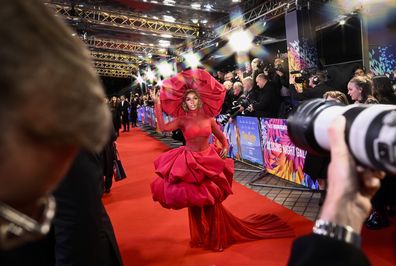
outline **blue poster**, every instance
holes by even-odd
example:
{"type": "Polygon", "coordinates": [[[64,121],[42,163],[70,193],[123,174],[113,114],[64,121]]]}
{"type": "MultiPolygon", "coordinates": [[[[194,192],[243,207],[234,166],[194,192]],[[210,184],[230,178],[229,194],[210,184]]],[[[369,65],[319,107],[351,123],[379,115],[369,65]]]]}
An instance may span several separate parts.
{"type": "Polygon", "coordinates": [[[232,122],[230,122],[226,123],[223,129],[223,132],[227,139],[228,144],[229,146],[228,153],[228,157],[229,157],[240,160],[241,159],[240,146],[239,139],[240,141],[239,132],[237,126],[236,120],[232,120],[232,122]]]}
{"type": "Polygon", "coordinates": [[[138,122],[142,122],[144,115],[144,111],[143,107],[139,107],[137,110],[138,116],[137,115],[137,120],[138,122]]]}
{"type": "Polygon", "coordinates": [[[148,124],[149,123],[148,120],[148,113],[147,108],[149,107],[145,106],[143,108],[144,112],[144,116],[142,117],[144,117],[143,122],[144,124],[148,124]]]}
{"type": "Polygon", "coordinates": [[[149,111],[151,118],[151,127],[155,129],[156,127],[156,121],[154,109],[153,107],[149,107],[149,111]]]}
{"type": "Polygon", "coordinates": [[[241,154],[241,158],[256,164],[263,165],[262,151],[260,143],[259,124],[259,120],[255,117],[240,117],[238,116],[236,120],[237,122],[237,126],[239,130],[240,134],[241,154]]]}
{"type": "MultiPolygon", "coordinates": [[[[162,112],[163,116],[164,124],[166,124],[170,122],[171,122],[171,117],[167,115],[167,114],[163,112],[163,114],[162,112]]],[[[172,136],[172,132],[162,132],[162,135],[165,136],[170,137],[172,136]]]]}

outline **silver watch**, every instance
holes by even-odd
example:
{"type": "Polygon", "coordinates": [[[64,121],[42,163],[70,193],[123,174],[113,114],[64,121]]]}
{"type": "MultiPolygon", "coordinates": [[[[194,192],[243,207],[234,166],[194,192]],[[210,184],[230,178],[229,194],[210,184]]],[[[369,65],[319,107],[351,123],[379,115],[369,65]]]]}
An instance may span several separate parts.
{"type": "Polygon", "coordinates": [[[9,249],[14,247],[39,238],[47,234],[51,227],[51,223],[54,217],[56,205],[55,200],[52,196],[41,198],[39,203],[42,207],[41,217],[37,220],[34,219],[22,213],[8,205],[0,201],[0,249],[9,249]]]}
{"type": "Polygon", "coordinates": [[[359,234],[355,232],[351,226],[345,225],[346,226],[341,225],[328,221],[319,219],[315,221],[315,224],[313,228],[313,233],[325,236],[345,242],[353,245],[356,247],[360,247],[361,243],[361,238],[359,234]]]}

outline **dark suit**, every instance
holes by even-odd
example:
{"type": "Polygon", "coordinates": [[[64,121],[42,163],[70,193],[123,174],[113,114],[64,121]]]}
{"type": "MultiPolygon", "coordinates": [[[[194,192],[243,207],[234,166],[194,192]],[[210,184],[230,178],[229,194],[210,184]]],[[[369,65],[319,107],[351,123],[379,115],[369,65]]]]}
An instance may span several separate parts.
{"type": "Polygon", "coordinates": [[[103,176],[104,174],[105,180],[104,178],[104,183],[99,184],[100,188],[100,191],[103,192],[103,188],[108,191],[111,189],[112,185],[114,160],[118,159],[117,158],[115,146],[115,142],[117,138],[117,136],[115,131],[113,128],[110,138],[108,142],[105,146],[101,154],[102,158],[103,176]]]}
{"type": "Polygon", "coordinates": [[[101,156],[82,151],[76,158],[69,172],[60,185],[54,194],[57,202],[57,212],[54,220],[55,236],[56,242],[55,247],[56,266],[71,265],[94,265],[92,266],[122,265],[121,259],[111,223],[101,200],[100,185],[103,179],[103,175],[100,157],[101,156]]]}
{"type": "Polygon", "coordinates": [[[129,102],[125,101],[124,102],[120,102],[119,106],[122,120],[123,127],[123,131],[129,131],[130,127],[129,122],[129,115],[128,110],[130,106],[129,102]]]}
{"type": "Polygon", "coordinates": [[[132,99],[132,100],[130,104],[130,115],[132,126],[132,127],[136,127],[137,125],[137,110],[139,103],[139,102],[137,98],[132,99]]]}
{"type": "Polygon", "coordinates": [[[259,94],[259,98],[257,103],[253,104],[253,109],[255,110],[257,117],[277,118],[279,110],[281,98],[280,100],[280,93],[278,89],[271,82],[267,81],[263,88],[258,88],[259,94]]]}
{"type": "Polygon", "coordinates": [[[371,264],[361,249],[359,249],[350,244],[338,240],[315,234],[311,234],[309,235],[297,238],[293,243],[290,258],[289,256],[288,266],[315,266],[319,265],[324,266],[349,266],[353,265],[358,266],[367,266],[371,264]]]}
{"type": "Polygon", "coordinates": [[[233,89],[229,89],[231,90],[226,91],[226,93],[222,107],[221,114],[227,114],[230,110],[232,108],[233,94],[233,89]]]}

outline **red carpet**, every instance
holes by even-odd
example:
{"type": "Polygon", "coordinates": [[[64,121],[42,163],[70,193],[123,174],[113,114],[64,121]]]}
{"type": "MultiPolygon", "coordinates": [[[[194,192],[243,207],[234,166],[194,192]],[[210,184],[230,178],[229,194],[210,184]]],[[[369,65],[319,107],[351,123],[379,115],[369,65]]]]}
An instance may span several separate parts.
{"type": "MultiPolygon", "coordinates": [[[[111,193],[104,196],[104,203],[112,221],[125,266],[164,265],[195,265],[199,266],[212,265],[220,266],[225,265],[285,265],[288,259],[292,238],[263,240],[242,243],[234,245],[220,253],[189,247],[189,234],[187,210],[181,210],[177,211],[164,209],[159,204],[152,201],[149,185],[153,176],[153,161],[160,154],[169,148],[135,127],[130,133],[123,133],[117,142],[120,155],[128,178],[113,185],[111,193]]],[[[243,217],[253,213],[272,213],[276,214],[286,221],[295,229],[296,235],[300,235],[310,232],[313,223],[297,214],[234,182],[233,187],[234,194],[225,201],[224,205],[237,216],[243,217]]],[[[383,236],[380,247],[367,244],[377,242],[363,240],[373,265],[392,265],[392,255],[391,236],[395,236],[394,231],[383,236]]],[[[374,235],[368,238],[373,239],[374,235]]]]}

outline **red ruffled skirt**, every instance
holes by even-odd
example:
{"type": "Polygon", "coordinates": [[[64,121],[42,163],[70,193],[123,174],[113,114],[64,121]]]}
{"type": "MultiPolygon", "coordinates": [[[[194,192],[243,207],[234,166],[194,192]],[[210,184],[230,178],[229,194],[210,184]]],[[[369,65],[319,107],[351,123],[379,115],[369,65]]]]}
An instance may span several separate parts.
{"type": "Polygon", "coordinates": [[[202,247],[218,251],[222,250],[232,244],[238,242],[257,239],[270,238],[290,237],[294,235],[292,229],[275,215],[253,215],[241,220],[234,216],[222,206],[221,202],[232,192],[231,188],[234,169],[233,160],[220,158],[214,146],[212,145],[203,151],[195,152],[182,147],[168,151],[160,156],[154,163],[157,176],[151,184],[151,188],[154,201],[160,202],[163,207],[173,209],[189,208],[189,218],[191,241],[191,247],[202,247]]]}

